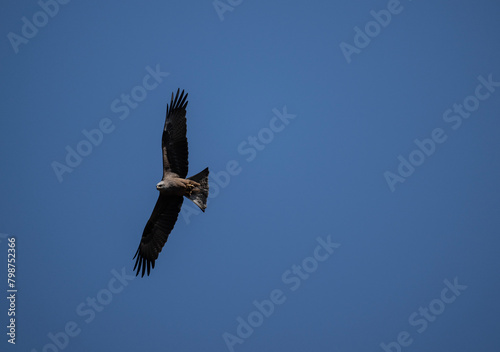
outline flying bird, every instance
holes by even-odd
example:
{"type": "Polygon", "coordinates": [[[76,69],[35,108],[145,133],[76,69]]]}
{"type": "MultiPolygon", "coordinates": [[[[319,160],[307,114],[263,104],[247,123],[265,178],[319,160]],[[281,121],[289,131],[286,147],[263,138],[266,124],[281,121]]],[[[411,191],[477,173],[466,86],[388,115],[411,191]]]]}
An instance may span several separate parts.
{"type": "Polygon", "coordinates": [[[167,103],[166,116],[162,137],[163,179],[155,186],[159,192],[159,196],[152,213],[146,225],[138,248],[133,259],[137,257],[134,267],[134,272],[137,268],[136,277],[142,271],[142,278],[145,273],[150,274],[151,267],[154,268],[155,262],[175,224],[185,196],[191,200],[204,212],[209,191],[208,178],[209,171],[208,167],[192,177],[186,178],[188,171],[188,144],[186,134],[187,129],[186,122],[187,92],[184,96],[184,90],[179,94],[179,88],[174,98],[174,92],[171,98],[170,107],[167,103]]]}

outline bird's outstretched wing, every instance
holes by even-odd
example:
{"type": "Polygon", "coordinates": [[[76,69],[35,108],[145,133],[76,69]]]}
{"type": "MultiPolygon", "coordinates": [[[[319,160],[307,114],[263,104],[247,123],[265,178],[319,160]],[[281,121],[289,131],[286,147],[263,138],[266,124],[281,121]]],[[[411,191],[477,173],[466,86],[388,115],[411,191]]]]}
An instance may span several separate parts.
{"type": "Polygon", "coordinates": [[[173,172],[182,178],[186,178],[188,171],[188,144],[186,134],[187,130],[186,123],[187,92],[184,96],[184,89],[179,97],[179,88],[174,98],[173,92],[172,94],[170,105],[167,105],[166,118],[162,138],[163,164],[163,177],[165,178],[168,173],[173,172]]]}
{"type": "Polygon", "coordinates": [[[151,216],[144,229],[140,244],[136,253],[134,259],[137,257],[133,270],[137,270],[136,276],[142,270],[142,277],[146,272],[149,276],[151,268],[154,268],[156,260],[167,240],[170,233],[174,226],[183,202],[183,196],[168,196],[160,194],[151,216]]]}

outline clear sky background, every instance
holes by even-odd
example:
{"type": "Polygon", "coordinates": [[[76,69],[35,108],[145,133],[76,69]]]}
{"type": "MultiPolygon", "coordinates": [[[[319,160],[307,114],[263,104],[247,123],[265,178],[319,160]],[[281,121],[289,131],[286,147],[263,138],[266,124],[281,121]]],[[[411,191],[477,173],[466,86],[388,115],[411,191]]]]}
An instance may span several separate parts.
{"type": "Polygon", "coordinates": [[[16,346],[7,343],[8,299],[0,300],[1,351],[348,351],[497,351],[500,341],[499,329],[500,127],[500,4],[494,0],[456,1],[219,1],[219,14],[211,1],[111,1],[91,3],[72,1],[65,4],[43,1],[4,2],[0,16],[1,119],[0,124],[0,297],[7,297],[7,238],[16,237],[16,346]],[[154,185],[161,179],[161,136],[166,104],[178,86],[189,93],[187,113],[191,176],[209,165],[211,172],[211,197],[205,214],[193,214],[195,206],[188,200],[150,277],[132,279],[133,257],[158,195],[154,185]]]}

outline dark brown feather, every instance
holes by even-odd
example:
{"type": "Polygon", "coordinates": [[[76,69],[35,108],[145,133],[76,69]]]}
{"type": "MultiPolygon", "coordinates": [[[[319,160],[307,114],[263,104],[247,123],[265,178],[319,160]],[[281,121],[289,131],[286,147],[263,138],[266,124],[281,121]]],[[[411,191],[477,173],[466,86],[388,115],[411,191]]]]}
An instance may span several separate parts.
{"type": "Polygon", "coordinates": [[[183,202],[183,196],[168,196],[160,194],[151,216],[144,229],[140,244],[136,253],[134,259],[137,257],[133,270],[137,270],[136,276],[142,271],[142,277],[146,271],[149,276],[152,266],[154,269],[155,262],[176,222],[183,202]]]}
{"type": "Polygon", "coordinates": [[[164,178],[167,173],[172,172],[182,178],[186,178],[188,171],[188,149],[186,120],[187,94],[184,95],[184,90],[179,94],[179,88],[174,98],[173,92],[170,104],[167,107],[166,118],[162,138],[163,161],[164,171],[164,178]]]}

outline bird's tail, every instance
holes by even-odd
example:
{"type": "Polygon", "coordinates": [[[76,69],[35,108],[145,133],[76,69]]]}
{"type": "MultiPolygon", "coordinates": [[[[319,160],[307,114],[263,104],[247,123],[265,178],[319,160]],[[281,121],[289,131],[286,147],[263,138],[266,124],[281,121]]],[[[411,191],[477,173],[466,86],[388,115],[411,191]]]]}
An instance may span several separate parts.
{"type": "Polygon", "coordinates": [[[192,193],[188,198],[190,199],[204,212],[207,206],[206,204],[208,196],[209,191],[209,187],[208,180],[209,171],[208,167],[199,173],[189,178],[187,178],[200,184],[200,186],[195,188],[192,193]]]}

